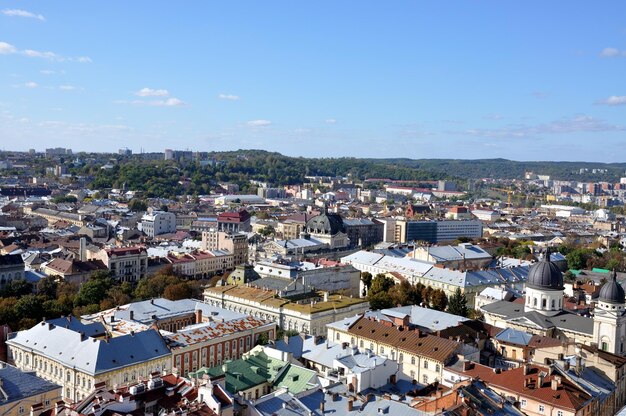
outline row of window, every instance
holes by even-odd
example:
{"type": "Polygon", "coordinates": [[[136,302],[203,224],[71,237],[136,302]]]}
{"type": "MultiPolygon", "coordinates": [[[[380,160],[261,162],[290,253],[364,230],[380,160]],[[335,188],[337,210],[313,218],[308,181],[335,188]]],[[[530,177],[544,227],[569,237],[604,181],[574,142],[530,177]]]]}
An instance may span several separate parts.
{"type": "MultiPolygon", "coordinates": [[[[400,352],[397,360],[400,364],[404,362],[404,354],[400,352]]],[[[424,359],[423,364],[424,369],[429,369],[429,362],[424,359]]],[[[385,347],[380,345],[379,350],[380,354],[385,354],[385,347]]],[[[411,364],[414,365],[416,364],[416,357],[411,355],[411,364]]],[[[365,348],[364,340],[360,340],[359,345],[360,348],[365,348]]],[[[391,352],[391,359],[394,360],[396,359],[394,349],[391,352]]],[[[351,336],[351,345],[356,346],[355,338],[351,336]]],[[[435,371],[438,372],[440,371],[440,365],[435,363],[435,371]]],[[[370,351],[375,351],[373,343],[370,343],[369,346],[370,351]]],[[[340,334],[338,331],[336,334],[336,340],[340,342],[340,334]]]]}

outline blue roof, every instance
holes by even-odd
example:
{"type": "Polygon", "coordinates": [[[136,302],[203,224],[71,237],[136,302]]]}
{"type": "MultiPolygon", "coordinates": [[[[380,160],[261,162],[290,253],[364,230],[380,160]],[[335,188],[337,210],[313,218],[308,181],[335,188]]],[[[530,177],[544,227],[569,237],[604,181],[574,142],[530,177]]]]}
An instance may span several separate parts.
{"type": "Polygon", "coordinates": [[[531,334],[511,328],[507,328],[497,334],[495,338],[499,341],[506,342],[519,345],[528,345],[533,335],[531,334]]]}
{"type": "Polygon", "coordinates": [[[106,335],[106,328],[102,323],[98,322],[85,324],[77,318],[72,316],[62,317],[50,320],[47,321],[47,322],[57,326],[69,329],[73,331],[81,333],[81,332],[90,337],[100,337],[106,335]]]}
{"type": "Polygon", "coordinates": [[[13,402],[21,400],[55,390],[59,388],[59,400],[61,397],[61,386],[50,382],[36,376],[31,373],[24,372],[16,368],[5,363],[0,362],[0,379],[2,382],[2,389],[7,395],[0,395],[0,406],[13,402]]]}
{"type": "Polygon", "coordinates": [[[152,329],[133,334],[112,338],[107,341],[89,337],[64,327],[54,325],[48,322],[42,322],[29,329],[18,332],[14,337],[8,340],[6,344],[30,349],[50,359],[92,375],[98,374],[152,360],[163,357],[169,357],[170,351],[162,337],[156,330],[152,329]]]}

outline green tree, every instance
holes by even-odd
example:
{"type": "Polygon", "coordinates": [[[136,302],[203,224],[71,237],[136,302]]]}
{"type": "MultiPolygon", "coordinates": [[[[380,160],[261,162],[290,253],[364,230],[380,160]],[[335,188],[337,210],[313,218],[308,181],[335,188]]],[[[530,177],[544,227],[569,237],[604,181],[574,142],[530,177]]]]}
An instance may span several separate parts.
{"type": "Polygon", "coordinates": [[[269,225],[267,225],[259,231],[259,234],[265,237],[268,237],[274,234],[275,234],[275,230],[273,226],[269,225]]]}
{"type": "Polygon", "coordinates": [[[37,282],[37,293],[47,299],[55,299],[56,297],[58,285],[56,278],[56,276],[48,276],[41,279],[37,282]]]}
{"type": "Polygon", "coordinates": [[[269,336],[267,332],[264,332],[259,335],[256,342],[256,345],[265,345],[269,344],[270,338],[269,340],[269,336]]]}
{"type": "Polygon", "coordinates": [[[448,301],[448,299],[444,291],[440,289],[436,289],[432,292],[431,299],[431,306],[432,308],[440,311],[444,311],[446,308],[448,301]]]}
{"type": "Polygon", "coordinates": [[[97,271],[92,274],[88,280],[88,281],[83,284],[75,298],[74,302],[75,306],[99,305],[102,300],[106,298],[108,292],[114,284],[109,271],[97,271]]]}
{"type": "Polygon", "coordinates": [[[586,268],[588,260],[590,259],[594,250],[586,249],[578,248],[580,249],[575,249],[570,252],[566,256],[567,263],[569,268],[572,269],[578,270],[586,268]]]}
{"type": "Polygon", "coordinates": [[[129,202],[128,206],[131,211],[136,212],[142,212],[147,210],[147,204],[145,201],[138,199],[134,198],[129,202]]]}
{"type": "Polygon", "coordinates": [[[7,324],[14,330],[17,330],[15,323],[18,321],[17,317],[16,308],[17,298],[11,297],[7,297],[5,298],[0,298],[0,325],[7,324]]]}
{"type": "Polygon", "coordinates": [[[361,280],[368,291],[371,287],[373,277],[371,273],[369,272],[362,272],[361,275],[361,280]]]}
{"type": "Polygon", "coordinates": [[[449,298],[447,311],[452,314],[458,315],[460,316],[467,317],[469,312],[469,308],[467,306],[467,299],[464,293],[462,293],[460,288],[457,288],[454,294],[449,298]]]}
{"type": "Polygon", "coordinates": [[[178,300],[191,298],[192,293],[192,289],[187,282],[182,282],[169,285],[165,288],[163,295],[166,299],[173,300],[178,300]]]}
{"type": "Polygon", "coordinates": [[[40,320],[43,316],[44,309],[43,308],[43,299],[33,294],[28,294],[30,295],[23,296],[18,299],[15,305],[15,312],[18,319],[28,318],[36,320],[40,320]]]}
{"type": "Polygon", "coordinates": [[[167,286],[182,282],[177,276],[159,273],[153,276],[140,280],[134,292],[136,298],[144,300],[153,298],[157,298],[162,296],[167,286]]]}
{"type": "Polygon", "coordinates": [[[33,293],[33,285],[29,282],[24,279],[16,279],[10,281],[6,286],[1,296],[12,297],[19,297],[27,295],[33,293]]]}
{"type": "Polygon", "coordinates": [[[382,274],[378,274],[373,278],[369,292],[370,295],[376,294],[380,292],[387,292],[393,287],[395,283],[393,279],[382,274]]]}
{"type": "Polygon", "coordinates": [[[374,293],[369,293],[368,298],[370,305],[371,310],[378,310],[383,309],[390,308],[394,306],[393,301],[389,293],[385,291],[374,293]]]}

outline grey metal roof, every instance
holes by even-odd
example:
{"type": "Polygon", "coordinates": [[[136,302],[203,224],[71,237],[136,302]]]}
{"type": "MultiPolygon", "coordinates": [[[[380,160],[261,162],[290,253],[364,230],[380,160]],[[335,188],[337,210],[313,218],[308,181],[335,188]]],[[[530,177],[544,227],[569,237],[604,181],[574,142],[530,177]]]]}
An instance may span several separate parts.
{"type": "Polygon", "coordinates": [[[520,345],[527,346],[532,338],[532,334],[531,334],[511,328],[506,328],[494,337],[499,341],[520,345]]]}
{"type": "Polygon", "coordinates": [[[8,340],[7,344],[30,349],[64,365],[73,367],[88,374],[94,375],[162,357],[169,357],[170,352],[165,342],[158,332],[153,329],[133,334],[112,338],[107,341],[88,337],[67,328],[57,326],[47,322],[41,322],[30,329],[18,332],[14,337],[8,340]]]}
{"type": "Polygon", "coordinates": [[[439,261],[462,260],[464,257],[466,260],[491,258],[492,256],[482,248],[478,246],[470,244],[460,244],[456,246],[434,246],[429,248],[428,251],[430,255],[439,261]]]}
{"type": "Polygon", "coordinates": [[[309,413],[309,409],[299,400],[292,394],[286,392],[274,396],[268,399],[258,402],[254,406],[259,413],[264,416],[301,416],[309,413]]]}
{"type": "Polygon", "coordinates": [[[546,260],[544,260],[531,266],[528,276],[527,285],[537,288],[556,290],[563,290],[563,277],[561,272],[555,264],[546,260]]]}
{"type": "Polygon", "coordinates": [[[555,327],[559,329],[591,335],[593,332],[593,318],[584,317],[567,311],[559,311],[552,315],[548,316],[536,311],[524,312],[524,305],[522,304],[505,301],[498,301],[481,307],[485,312],[494,314],[500,316],[505,320],[514,320],[519,321],[525,319],[543,328],[551,328],[555,327]]]}
{"type": "Polygon", "coordinates": [[[348,411],[348,403],[349,399],[343,395],[339,395],[336,401],[333,401],[332,396],[324,394],[321,390],[300,398],[300,401],[306,405],[306,407],[312,410],[315,416],[321,416],[324,414],[329,414],[351,416],[378,416],[382,415],[405,416],[421,416],[426,414],[411,407],[407,404],[400,402],[379,397],[373,397],[369,402],[363,402],[355,398],[352,411],[348,411]],[[325,411],[321,413],[320,406],[320,402],[324,402],[325,411]]]}
{"type": "Polygon", "coordinates": [[[130,321],[130,313],[133,312],[133,321],[149,324],[156,320],[160,320],[191,313],[198,309],[202,310],[203,316],[213,316],[215,319],[222,318],[227,321],[232,319],[243,318],[245,315],[209,305],[205,303],[190,299],[186,299],[174,301],[163,298],[155,298],[155,299],[131,303],[120,307],[114,313],[115,319],[120,320],[126,320],[130,321]]]}
{"type": "Polygon", "coordinates": [[[24,372],[16,368],[5,363],[0,362],[0,379],[2,382],[2,389],[7,395],[0,395],[0,406],[42,394],[57,389],[61,389],[61,386],[50,382],[38,377],[31,373],[24,372]]]}
{"type": "Polygon", "coordinates": [[[385,319],[385,316],[389,316],[401,318],[408,315],[410,323],[430,332],[434,332],[458,325],[462,322],[469,320],[460,316],[414,305],[400,307],[385,309],[378,311],[366,312],[367,316],[378,314],[380,319],[385,319]]]}
{"type": "Polygon", "coordinates": [[[599,293],[599,299],[606,302],[618,304],[624,304],[626,301],[625,297],[626,297],[624,289],[621,284],[618,283],[616,279],[617,275],[616,272],[613,272],[609,281],[606,282],[602,287],[599,293]]]}
{"type": "Polygon", "coordinates": [[[46,321],[49,323],[61,327],[69,329],[76,332],[81,332],[90,337],[98,337],[106,335],[106,329],[104,325],[100,322],[88,323],[86,324],[82,322],[77,318],[72,316],[68,316],[66,317],[62,317],[46,321]]]}

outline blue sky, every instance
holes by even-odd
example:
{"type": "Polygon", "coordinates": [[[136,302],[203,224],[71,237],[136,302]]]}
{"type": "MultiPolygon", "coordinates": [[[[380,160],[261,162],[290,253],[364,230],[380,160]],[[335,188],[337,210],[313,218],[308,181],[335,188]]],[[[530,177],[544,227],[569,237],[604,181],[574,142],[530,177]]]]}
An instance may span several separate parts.
{"type": "Polygon", "coordinates": [[[115,151],[126,146],[136,152],[169,148],[205,151],[259,148],[296,156],[328,156],[438,158],[506,158],[518,160],[583,160],[605,162],[626,162],[626,1],[530,1],[518,2],[486,1],[326,1],[304,2],[282,1],[106,1],[0,1],[0,147],[10,151],[62,146],[78,151],[115,151]]]}

